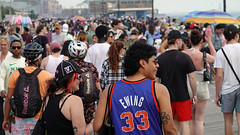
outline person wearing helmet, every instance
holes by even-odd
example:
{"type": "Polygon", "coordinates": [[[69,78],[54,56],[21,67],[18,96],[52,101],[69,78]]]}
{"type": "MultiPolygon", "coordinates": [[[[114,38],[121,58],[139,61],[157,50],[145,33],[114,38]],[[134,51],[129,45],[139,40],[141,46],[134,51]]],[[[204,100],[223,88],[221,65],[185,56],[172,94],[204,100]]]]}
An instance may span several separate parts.
{"type": "Polygon", "coordinates": [[[59,64],[60,62],[61,64],[62,60],[68,60],[68,57],[60,54],[61,50],[61,46],[59,42],[58,41],[54,41],[50,43],[50,47],[52,54],[48,56],[43,59],[41,65],[41,69],[43,69],[47,71],[54,77],[55,77],[55,72],[56,68],[59,64]]]}
{"type": "MultiPolygon", "coordinates": [[[[100,86],[100,82],[99,81],[97,68],[91,63],[83,61],[87,53],[87,46],[84,42],[78,41],[73,41],[69,44],[68,48],[70,60],[72,60],[81,67],[86,68],[92,71],[95,82],[96,87],[100,90],[101,90],[100,86]]],[[[95,104],[96,106],[95,100],[94,102],[86,103],[82,104],[84,105],[84,111],[85,119],[87,126],[86,125],[86,130],[85,134],[87,135],[91,135],[93,131],[93,118],[94,118],[93,114],[95,111],[95,104]]],[[[78,95],[79,90],[78,92],[77,90],[74,94],[78,95]]]]}
{"type": "MultiPolygon", "coordinates": [[[[5,131],[9,131],[10,124],[11,124],[11,133],[14,134],[30,134],[34,128],[40,116],[41,111],[35,116],[31,118],[20,118],[16,116],[14,117],[15,121],[14,123],[10,123],[10,121],[9,115],[11,110],[10,101],[10,100],[14,94],[18,78],[20,74],[19,70],[14,70],[16,71],[13,71],[9,78],[8,88],[8,92],[6,98],[5,109],[5,113],[4,120],[2,126],[5,131]]],[[[23,68],[24,69],[26,73],[31,73],[37,69],[40,66],[41,62],[43,50],[42,46],[36,42],[33,42],[26,45],[23,51],[23,54],[26,59],[28,66],[23,68]]],[[[37,77],[39,81],[39,87],[42,100],[46,93],[47,84],[47,80],[48,80],[52,79],[52,75],[46,71],[42,70],[37,76],[37,77]]],[[[14,46],[16,47],[15,48],[19,47],[14,45],[12,45],[12,50],[14,46]]]]}
{"type": "MultiPolygon", "coordinates": [[[[8,85],[9,77],[12,73],[16,69],[25,67],[25,57],[24,59],[21,55],[23,49],[22,48],[22,42],[19,40],[13,40],[10,45],[10,49],[12,53],[12,56],[7,57],[2,63],[0,67],[0,93],[1,99],[6,99],[7,94],[8,90],[8,85]]],[[[3,112],[3,103],[4,102],[0,103],[0,112],[3,112]]],[[[3,117],[2,113],[1,115],[0,113],[1,117],[3,117]]],[[[0,135],[2,132],[3,131],[0,131],[0,135]]],[[[2,119],[0,123],[2,124],[2,119]]]]}

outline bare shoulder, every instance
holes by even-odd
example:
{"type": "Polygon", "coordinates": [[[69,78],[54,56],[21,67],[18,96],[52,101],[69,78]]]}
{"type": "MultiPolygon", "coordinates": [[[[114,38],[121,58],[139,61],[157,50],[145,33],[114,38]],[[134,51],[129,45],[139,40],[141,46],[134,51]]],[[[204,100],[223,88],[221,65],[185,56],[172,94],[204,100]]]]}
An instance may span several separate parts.
{"type": "Polygon", "coordinates": [[[65,60],[69,60],[70,59],[66,56],[63,56],[64,61],[65,60]]]}
{"type": "Polygon", "coordinates": [[[43,58],[42,62],[48,62],[49,56],[46,56],[48,57],[43,58]]]}
{"type": "Polygon", "coordinates": [[[163,85],[158,83],[155,83],[155,88],[156,94],[161,93],[168,93],[168,92],[167,88],[163,85]]]}
{"type": "Polygon", "coordinates": [[[71,102],[82,102],[82,100],[79,96],[73,95],[72,95],[67,99],[71,102]]]}

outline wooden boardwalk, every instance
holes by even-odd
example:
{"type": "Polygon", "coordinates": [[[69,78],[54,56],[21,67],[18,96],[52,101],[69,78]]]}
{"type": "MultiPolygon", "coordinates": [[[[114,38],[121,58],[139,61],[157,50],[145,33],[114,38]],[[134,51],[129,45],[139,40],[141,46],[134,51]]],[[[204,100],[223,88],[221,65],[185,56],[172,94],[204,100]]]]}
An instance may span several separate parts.
{"type": "MultiPolygon", "coordinates": [[[[204,135],[224,135],[224,121],[222,111],[221,113],[221,108],[216,106],[215,101],[215,84],[209,84],[210,98],[208,101],[207,106],[205,112],[204,131],[204,135]]],[[[236,119],[236,115],[234,113],[234,120],[233,129],[234,135],[237,135],[238,131],[236,119]]]]}

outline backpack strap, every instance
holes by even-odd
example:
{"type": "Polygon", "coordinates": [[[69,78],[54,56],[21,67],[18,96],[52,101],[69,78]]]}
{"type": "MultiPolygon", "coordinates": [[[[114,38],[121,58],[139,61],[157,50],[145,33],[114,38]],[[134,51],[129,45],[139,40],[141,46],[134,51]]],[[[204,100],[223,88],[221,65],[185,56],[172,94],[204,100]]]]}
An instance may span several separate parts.
{"type": "Polygon", "coordinates": [[[69,97],[73,95],[71,94],[66,97],[61,105],[60,110],[61,110],[64,104],[69,97]]]}
{"type": "MultiPolygon", "coordinates": [[[[37,75],[43,70],[41,69],[38,67],[38,68],[34,70],[31,74],[36,75],[37,75]]],[[[24,69],[25,68],[21,68],[17,70],[21,73],[19,74],[27,74],[24,69]]]]}
{"type": "Polygon", "coordinates": [[[22,74],[26,74],[25,70],[23,69],[25,68],[21,68],[17,70],[20,72],[20,76],[22,74]]]}
{"type": "Polygon", "coordinates": [[[31,74],[36,75],[37,75],[43,70],[41,69],[39,67],[35,69],[31,74]]]}

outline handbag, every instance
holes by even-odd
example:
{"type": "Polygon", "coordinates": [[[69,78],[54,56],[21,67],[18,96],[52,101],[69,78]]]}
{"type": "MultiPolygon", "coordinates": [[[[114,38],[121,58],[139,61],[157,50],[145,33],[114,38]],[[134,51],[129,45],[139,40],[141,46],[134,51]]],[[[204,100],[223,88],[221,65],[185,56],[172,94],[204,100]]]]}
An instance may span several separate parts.
{"type": "Polygon", "coordinates": [[[45,124],[43,119],[42,118],[38,120],[36,124],[32,133],[32,135],[45,135],[45,124]]]}
{"type": "MultiPolygon", "coordinates": [[[[45,135],[46,131],[45,126],[43,115],[42,116],[37,122],[33,130],[32,135],[45,135]]],[[[43,106],[44,108],[45,104],[46,96],[45,98],[44,96],[43,106]]],[[[43,114],[43,109],[42,107],[41,114],[43,114]]]]}
{"type": "Polygon", "coordinates": [[[110,85],[108,91],[106,106],[104,116],[103,123],[98,133],[98,135],[114,135],[115,133],[115,131],[112,123],[110,113],[107,117],[109,118],[106,119],[106,116],[107,106],[109,109],[108,104],[110,100],[110,94],[112,91],[112,89],[113,85],[110,85]]]}
{"type": "Polygon", "coordinates": [[[237,75],[230,62],[224,50],[223,49],[222,47],[221,49],[227,61],[235,76],[239,84],[240,84],[240,81],[237,75]]]}
{"type": "Polygon", "coordinates": [[[210,81],[210,73],[207,67],[206,54],[206,52],[203,52],[203,55],[204,67],[203,80],[206,81],[210,81]]]}

